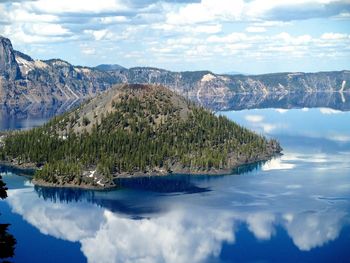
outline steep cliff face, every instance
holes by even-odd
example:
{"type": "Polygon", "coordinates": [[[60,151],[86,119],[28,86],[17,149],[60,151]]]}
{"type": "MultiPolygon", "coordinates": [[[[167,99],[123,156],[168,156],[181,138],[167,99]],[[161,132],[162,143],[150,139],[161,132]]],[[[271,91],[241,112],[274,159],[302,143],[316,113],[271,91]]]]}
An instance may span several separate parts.
{"type": "Polygon", "coordinates": [[[142,67],[127,69],[117,65],[101,65],[95,68],[74,66],[67,62],[59,59],[53,59],[44,61],[34,60],[29,56],[14,50],[9,39],[4,38],[0,36],[0,103],[13,104],[21,104],[30,102],[39,103],[43,102],[50,103],[69,101],[93,97],[115,84],[128,83],[160,84],[168,87],[174,91],[200,103],[214,97],[216,101],[228,101],[237,94],[255,94],[260,97],[269,94],[279,94],[309,92],[350,92],[350,71],[310,73],[282,73],[251,76],[239,75],[218,75],[208,71],[182,72],[173,72],[161,69],[142,67]]]}
{"type": "Polygon", "coordinates": [[[21,78],[20,70],[18,64],[16,63],[15,54],[11,43],[9,39],[4,38],[0,37],[0,76],[7,80],[15,80],[21,78]]]}
{"type": "Polygon", "coordinates": [[[9,39],[0,37],[0,103],[13,104],[20,104],[28,102],[41,103],[41,102],[52,103],[59,101],[76,100],[94,96],[110,87],[114,84],[123,82],[117,76],[100,70],[86,67],[76,67],[65,61],[58,59],[53,59],[45,61],[37,60],[33,60],[30,56],[14,50],[9,39]]]}
{"type": "Polygon", "coordinates": [[[17,95],[13,92],[15,89],[15,81],[21,78],[21,73],[18,65],[15,58],[15,54],[11,43],[9,39],[4,38],[0,37],[0,102],[5,102],[11,99],[11,97],[15,97],[17,95]]]}
{"type": "Polygon", "coordinates": [[[105,90],[115,83],[119,83],[122,81],[117,77],[111,76],[109,73],[86,67],[75,67],[65,61],[59,59],[55,59],[44,61],[40,61],[28,60],[20,56],[16,56],[16,59],[20,66],[21,71],[24,78],[20,83],[19,80],[16,84],[23,89],[26,99],[33,102],[41,102],[60,101],[81,99],[94,96],[100,92],[105,90]]]}

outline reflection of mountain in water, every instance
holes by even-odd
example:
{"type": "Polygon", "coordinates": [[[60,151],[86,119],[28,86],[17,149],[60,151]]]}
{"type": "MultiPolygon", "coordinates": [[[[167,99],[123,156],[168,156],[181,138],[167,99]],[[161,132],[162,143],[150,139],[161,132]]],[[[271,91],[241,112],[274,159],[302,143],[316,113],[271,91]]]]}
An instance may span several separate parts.
{"type": "MultiPolygon", "coordinates": [[[[35,186],[34,188],[39,197],[54,202],[66,203],[87,201],[87,202],[96,204],[109,210],[127,215],[132,215],[141,216],[147,214],[158,213],[162,210],[156,202],[158,194],[192,194],[209,192],[210,188],[197,186],[196,183],[205,180],[209,180],[221,177],[220,175],[215,176],[201,175],[182,175],[172,175],[164,177],[157,176],[153,177],[128,178],[118,179],[115,181],[121,190],[129,191],[137,190],[138,193],[146,192],[150,192],[148,199],[139,198],[138,194],[129,196],[127,201],[123,199],[123,193],[120,198],[107,198],[114,191],[97,191],[72,188],[43,187],[39,186],[35,186]]],[[[258,163],[243,165],[236,168],[232,171],[232,174],[244,174],[258,169],[266,162],[258,162],[258,163]]]]}
{"type": "Polygon", "coordinates": [[[109,211],[131,216],[134,217],[139,217],[148,214],[157,213],[162,212],[160,208],[155,206],[154,202],[147,202],[150,200],[139,200],[134,197],[129,200],[123,200],[123,197],[119,198],[109,198],[108,196],[110,192],[106,191],[100,192],[90,190],[86,190],[70,188],[61,188],[43,187],[35,186],[35,191],[39,197],[45,200],[49,200],[55,203],[70,203],[85,202],[92,203],[104,208],[108,209],[109,211]]]}
{"type": "Polygon", "coordinates": [[[187,194],[205,192],[209,189],[199,187],[193,184],[191,176],[183,175],[179,176],[171,176],[162,178],[156,177],[127,178],[118,180],[117,184],[125,188],[149,191],[160,193],[185,193],[187,194]]]}
{"type": "Polygon", "coordinates": [[[162,210],[157,206],[153,196],[156,198],[157,194],[161,193],[165,193],[169,194],[174,193],[197,193],[209,191],[208,189],[199,187],[192,183],[190,177],[183,176],[183,177],[177,179],[173,177],[166,178],[152,177],[128,179],[122,179],[118,180],[118,183],[123,190],[138,190],[154,192],[150,194],[148,199],[139,199],[137,194],[124,201],[122,193],[119,198],[108,198],[108,195],[112,192],[106,191],[97,191],[69,188],[60,188],[35,186],[35,190],[39,197],[55,202],[68,203],[85,201],[96,204],[113,212],[116,212],[128,215],[133,215],[140,216],[145,214],[158,213],[162,210]]]}
{"type": "Polygon", "coordinates": [[[257,94],[236,94],[231,97],[224,97],[219,99],[211,98],[205,99],[201,98],[202,104],[207,107],[218,111],[251,109],[264,108],[282,108],[286,109],[297,108],[314,108],[325,107],[345,111],[350,110],[350,93],[330,92],[310,92],[306,93],[279,93],[257,94]]]}
{"type": "Polygon", "coordinates": [[[266,163],[266,161],[260,161],[260,162],[249,164],[239,166],[234,169],[232,174],[238,175],[240,174],[244,174],[257,170],[259,170],[264,163],[266,163]]]}
{"type": "MultiPolygon", "coordinates": [[[[306,93],[279,93],[257,94],[236,94],[232,96],[218,97],[201,97],[201,102],[204,106],[217,111],[228,110],[237,110],[261,108],[283,108],[287,109],[296,108],[308,108],[325,107],[345,111],[350,111],[350,93],[346,92],[342,93],[336,92],[310,92],[306,93]]],[[[61,114],[77,106],[82,101],[68,101],[64,103],[56,103],[52,105],[44,104],[29,104],[12,106],[0,105],[0,129],[18,129],[31,127],[40,125],[55,115],[61,114]]]]}
{"type": "MultiPolygon", "coordinates": [[[[220,177],[219,175],[216,176],[200,175],[195,176],[191,175],[169,175],[171,176],[161,177],[157,176],[151,177],[129,178],[117,179],[116,182],[120,189],[129,190],[147,191],[159,194],[188,194],[201,193],[210,191],[210,188],[200,187],[196,185],[195,181],[200,181],[204,179],[208,180],[220,177]]],[[[103,200],[109,191],[97,191],[74,188],[42,187],[40,186],[35,186],[34,188],[39,197],[55,202],[61,202],[68,203],[73,202],[86,201],[97,204],[110,210],[121,212],[125,210],[128,215],[128,211],[122,203],[116,200],[103,200]],[[122,207],[119,209],[116,207],[122,207]]],[[[232,171],[232,174],[244,174],[258,169],[266,162],[258,162],[258,163],[243,165],[236,168],[232,171]]],[[[130,212],[135,213],[135,211],[131,211],[130,212]]]]}
{"type": "Polygon", "coordinates": [[[18,168],[11,166],[3,164],[1,164],[0,169],[0,174],[3,173],[12,173],[17,174],[23,176],[33,176],[33,175],[35,171],[31,169],[24,169],[18,168]]]}
{"type": "Polygon", "coordinates": [[[68,203],[73,202],[77,202],[85,200],[93,202],[94,198],[94,191],[77,189],[73,188],[61,188],[45,187],[35,186],[34,188],[39,197],[43,198],[45,200],[49,200],[56,203],[57,202],[63,202],[68,203]]]}
{"type": "Polygon", "coordinates": [[[107,209],[110,211],[120,213],[125,215],[140,216],[147,214],[156,213],[160,212],[160,209],[154,206],[146,204],[140,200],[139,201],[142,206],[135,205],[135,200],[126,200],[115,198],[108,198],[108,191],[102,192],[98,192],[90,190],[86,190],[70,188],[61,188],[43,187],[35,186],[35,191],[39,197],[45,200],[49,200],[55,203],[69,203],[86,202],[95,204],[99,206],[107,209]]]}
{"type": "MultiPolygon", "coordinates": [[[[118,179],[117,183],[121,189],[115,193],[122,192],[118,198],[111,198],[107,197],[114,191],[96,191],[73,188],[65,188],[47,187],[35,186],[34,188],[39,197],[53,202],[66,203],[86,201],[107,209],[111,211],[128,215],[140,216],[148,214],[158,213],[163,210],[156,201],[159,194],[192,194],[209,192],[211,188],[201,187],[195,184],[203,180],[207,181],[212,179],[214,180],[220,177],[219,175],[215,176],[201,175],[196,176],[188,175],[173,175],[165,177],[152,177],[130,178],[118,179]],[[128,195],[127,201],[123,197],[123,191],[129,191],[137,190],[137,193],[149,192],[148,199],[140,198],[138,194],[132,195],[128,195]]],[[[260,168],[265,162],[243,165],[233,170],[231,174],[245,174],[260,168]]]]}
{"type": "Polygon", "coordinates": [[[63,113],[73,108],[78,105],[80,101],[74,100],[76,101],[68,101],[64,103],[59,102],[52,104],[36,103],[32,103],[17,105],[16,106],[10,105],[11,106],[1,104],[0,106],[1,115],[12,116],[18,119],[37,118],[49,118],[55,115],[63,113]]]}
{"type": "Polygon", "coordinates": [[[68,101],[64,103],[59,102],[51,104],[36,103],[32,103],[17,105],[16,106],[10,105],[10,106],[2,104],[0,106],[0,130],[30,128],[36,126],[38,126],[42,124],[52,117],[63,113],[79,105],[80,101],[74,100],[76,101],[68,101]]]}

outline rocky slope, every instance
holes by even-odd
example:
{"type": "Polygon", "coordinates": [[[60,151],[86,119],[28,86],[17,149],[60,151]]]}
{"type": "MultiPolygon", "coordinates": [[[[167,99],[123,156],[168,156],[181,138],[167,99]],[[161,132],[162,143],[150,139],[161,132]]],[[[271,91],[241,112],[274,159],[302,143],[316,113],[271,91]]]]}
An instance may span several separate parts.
{"type": "Polygon", "coordinates": [[[161,84],[193,100],[200,102],[213,98],[217,101],[222,101],[226,103],[234,96],[238,94],[256,94],[261,97],[270,94],[279,94],[309,92],[350,92],[350,71],[310,73],[282,73],[251,76],[239,75],[218,75],[208,71],[184,72],[173,72],[161,69],[141,67],[126,69],[118,65],[101,65],[94,68],[74,66],[65,61],[58,59],[53,59],[44,61],[34,60],[29,56],[14,50],[9,39],[0,37],[0,103],[13,104],[20,104],[28,102],[43,102],[51,104],[58,101],[76,100],[92,97],[116,84],[125,83],[136,83],[161,84]]]}

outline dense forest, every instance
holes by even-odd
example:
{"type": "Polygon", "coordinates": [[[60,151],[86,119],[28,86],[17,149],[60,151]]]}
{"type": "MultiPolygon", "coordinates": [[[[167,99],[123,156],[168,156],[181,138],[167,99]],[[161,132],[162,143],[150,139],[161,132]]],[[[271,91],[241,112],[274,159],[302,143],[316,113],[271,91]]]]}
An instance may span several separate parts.
{"type": "Polygon", "coordinates": [[[132,85],[125,85],[115,89],[113,94],[101,94],[102,98],[88,102],[75,110],[53,119],[43,126],[26,131],[18,131],[8,134],[4,140],[0,155],[3,160],[11,160],[15,159],[17,163],[32,163],[40,167],[35,174],[35,179],[55,184],[96,184],[95,174],[104,184],[110,182],[114,176],[123,174],[146,173],[144,174],[176,172],[187,170],[194,173],[233,168],[239,164],[267,158],[281,150],[277,142],[258,135],[238,125],[222,116],[215,116],[212,112],[197,106],[165,88],[158,86],[132,85]],[[87,176],[86,171],[95,171],[93,176],[87,176]]]}

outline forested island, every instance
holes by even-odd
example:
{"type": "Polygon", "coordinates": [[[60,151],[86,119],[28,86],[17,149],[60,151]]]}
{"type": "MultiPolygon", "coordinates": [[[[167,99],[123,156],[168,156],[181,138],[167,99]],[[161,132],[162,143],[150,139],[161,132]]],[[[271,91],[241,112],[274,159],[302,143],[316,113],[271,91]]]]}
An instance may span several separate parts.
{"type": "Polygon", "coordinates": [[[274,140],[269,140],[242,127],[222,116],[218,116],[160,85],[123,84],[114,87],[85,103],[74,110],[54,118],[43,126],[25,131],[13,131],[2,136],[0,154],[1,161],[23,167],[36,167],[33,183],[42,185],[96,188],[115,187],[114,178],[151,175],[165,175],[171,173],[210,174],[221,174],[228,173],[234,168],[240,165],[268,159],[282,150],[278,142],[274,140]]]}

